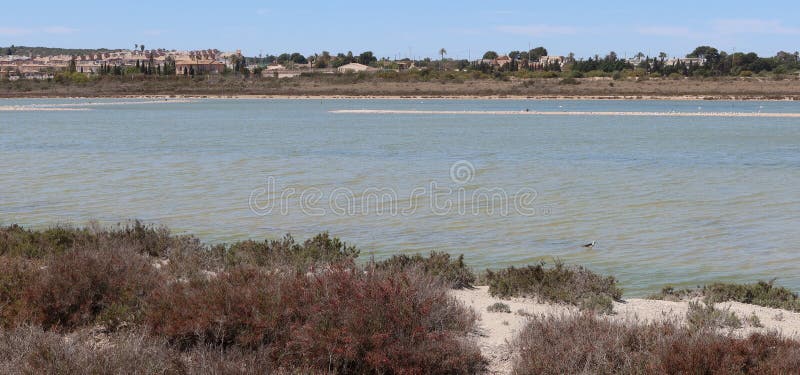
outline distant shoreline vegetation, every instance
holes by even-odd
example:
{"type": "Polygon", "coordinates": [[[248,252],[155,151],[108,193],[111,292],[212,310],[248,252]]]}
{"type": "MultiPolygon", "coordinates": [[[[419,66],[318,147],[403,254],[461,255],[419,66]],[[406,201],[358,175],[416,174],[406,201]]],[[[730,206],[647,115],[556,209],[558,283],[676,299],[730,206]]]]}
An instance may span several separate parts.
{"type": "Polygon", "coordinates": [[[485,97],[504,96],[611,97],[640,97],[649,96],[672,97],[691,96],[715,99],[781,99],[800,100],[797,83],[800,78],[800,53],[780,51],[773,57],[761,57],[754,53],[728,53],[709,46],[701,46],[682,57],[669,56],[662,52],[653,57],[639,52],[631,58],[621,57],[615,52],[583,58],[574,55],[552,56],[543,46],[526,51],[510,51],[506,56],[490,50],[477,59],[455,59],[447,57],[446,48],[437,52],[441,59],[401,59],[379,58],[370,51],[355,54],[351,52],[334,54],[326,51],[306,56],[297,52],[254,57],[243,56],[240,51],[226,52],[215,50],[183,51],[146,48],[137,44],[133,50],[93,50],[32,47],[0,47],[0,97],[105,97],[139,95],[207,95],[212,96],[260,95],[313,96],[466,96],[485,97]]]}
{"type": "Polygon", "coordinates": [[[781,51],[770,57],[759,56],[755,53],[728,53],[709,46],[700,46],[684,56],[669,56],[663,51],[652,57],[640,52],[631,57],[620,57],[615,51],[583,58],[570,53],[565,56],[551,56],[543,46],[526,51],[512,51],[504,55],[488,50],[480,59],[448,59],[446,48],[439,51],[440,59],[393,59],[386,57],[379,58],[370,51],[355,54],[351,52],[334,54],[327,51],[306,56],[296,52],[254,57],[243,56],[240,51],[224,52],[216,50],[184,51],[159,49],[146,50],[144,45],[136,45],[134,50],[82,49],[68,49],[18,46],[0,47],[0,79],[9,80],[33,79],[54,80],[60,83],[85,83],[99,77],[110,76],[135,78],[140,76],[163,77],[194,77],[208,75],[235,76],[245,79],[286,78],[317,74],[369,73],[385,80],[407,81],[437,79],[456,81],[470,79],[511,79],[560,78],[563,85],[579,84],[580,78],[643,79],[667,78],[675,80],[687,77],[699,78],[718,77],[754,77],[784,79],[800,72],[800,53],[781,51]],[[397,75],[404,72],[419,74],[397,75]]]}

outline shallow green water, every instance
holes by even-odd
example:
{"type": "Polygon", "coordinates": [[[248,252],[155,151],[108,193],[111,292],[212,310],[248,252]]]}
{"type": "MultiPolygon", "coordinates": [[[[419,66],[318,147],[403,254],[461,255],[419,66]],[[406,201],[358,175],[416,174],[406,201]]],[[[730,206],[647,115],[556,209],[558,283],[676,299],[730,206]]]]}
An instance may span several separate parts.
{"type": "Polygon", "coordinates": [[[89,111],[0,111],[0,223],[42,226],[60,223],[84,224],[92,218],[109,224],[135,217],[193,233],[208,241],[277,237],[289,231],[298,238],[326,230],[360,246],[365,256],[435,250],[464,253],[473,267],[500,267],[556,257],[619,277],[629,297],[657,290],[665,284],[692,285],[713,280],[744,281],[777,277],[779,283],[800,291],[800,118],[541,116],[332,114],[335,109],[601,111],[690,112],[800,112],[800,103],[780,102],[333,100],[203,100],[186,103],[135,103],[131,100],[0,100],[0,106],[68,104],[89,111]],[[597,240],[594,250],[581,244],[597,240]]]}

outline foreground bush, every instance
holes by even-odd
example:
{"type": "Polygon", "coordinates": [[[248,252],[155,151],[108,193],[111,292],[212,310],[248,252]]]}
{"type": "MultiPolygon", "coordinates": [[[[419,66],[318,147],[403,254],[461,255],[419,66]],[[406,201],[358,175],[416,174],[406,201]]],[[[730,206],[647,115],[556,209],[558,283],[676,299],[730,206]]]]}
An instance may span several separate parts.
{"type": "Polygon", "coordinates": [[[774,285],[773,282],[758,281],[757,283],[746,284],[724,283],[713,283],[702,287],[677,290],[669,286],[662,289],[661,293],[648,298],[678,301],[698,297],[705,297],[711,303],[732,301],[768,307],[785,309],[792,311],[800,311],[800,296],[786,288],[774,285]]]}
{"type": "Polygon", "coordinates": [[[518,355],[513,364],[513,374],[636,374],[657,373],[680,374],[782,374],[795,373],[800,367],[800,342],[784,339],[775,334],[754,334],[746,338],[737,338],[708,331],[695,331],[668,323],[636,324],[620,325],[586,314],[579,316],[536,318],[525,327],[511,345],[518,355]]]}
{"type": "Polygon", "coordinates": [[[58,334],[33,327],[20,327],[12,330],[0,331],[0,373],[5,374],[257,374],[308,373],[302,369],[276,369],[266,356],[257,350],[225,349],[209,346],[201,346],[188,351],[181,351],[163,339],[150,337],[142,332],[121,332],[106,336],[98,337],[87,331],[74,334],[68,339],[58,334]]]}
{"type": "Polygon", "coordinates": [[[617,285],[615,278],[610,276],[606,277],[594,273],[585,268],[577,266],[570,267],[558,262],[552,267],[546,267],[544,263],[520,268],[512,267],[498,271],[487,270],[486,279],[489,286],[489,291],[492,296],[507,297],[536,297],[544,301],[576,305],[586,309],[604,312],[610,312],[612,307],[612,301],[621,299],[622,291],[617,285]]]}
{"type": "Polygon", "coordinates": [[[0,329],[4,327],[9,327],[19,323],[25,316],[29,315],[28,306],[24,303],[23,298],[27,287],[31,285],[36,278],[37,272],[37,267],[31,262],[17,258],[0,257],[0,329]]]}
{"type": "Polygon", "coordinates": [[[39,264],[17,259],[0,259],[0,300],[6,300],[0,311],[3,327],[28,323],[39,325],[45,329],[70,330],[79,326],[98,323],[114,328],[123,323],[137,321],[142,311],[143,298],[164,281],[143,255],[121,249],[92,251],[73,251],[52,256],[39,264]]]}
{"type": "Polygon", "coordinates": [[[165,285],[150,297],[146,323],[153,332],[186,349],[201,345],[243,348],[260,351],[279,367],[350,373],[475,373],[483,367],[483,360],[477,347],[464,339],[474,326],[474,316],[447,294],[447,288],[435,278],[419,273],[397,272],[362,272],[355,268],[336,266],[317,274],[273,272],[253,267],[239,267],[208,281],[165,285]]]}
{"type": "Polygon", "coordinates": [[[404,254],[400,255],[395,255],[383,261],[373,263],[375,268],[383,270],[404,270],[414,268],[420,269],[424,272],[434,276],[439,277],[456,289],[467,288],[471,287],[476,279],[475,274],[469,269],[464,261],[464,256],[460,255],[452,260],[450,254],[439,252],[431,252],[427,257],[417,254],[410,256],[404,254]]]}

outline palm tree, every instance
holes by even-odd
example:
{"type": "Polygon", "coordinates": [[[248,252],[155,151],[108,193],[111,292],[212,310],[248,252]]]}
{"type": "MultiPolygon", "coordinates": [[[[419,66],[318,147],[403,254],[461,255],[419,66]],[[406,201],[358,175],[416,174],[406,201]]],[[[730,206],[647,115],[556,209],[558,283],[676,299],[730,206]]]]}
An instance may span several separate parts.
{"type": "Polygon", "coordinates": [[[140,48],[143,53],[145,49],[145,45],[142,44],[141,46],[140,44],[140,48]]]}
{"type": "Polygon", "coordinates": [[[442,67],[442,71],[444,68],[444,57],[447,53],[446,49],[445,48],[441,48],[439,51],[439,54],[441,55],[442,67]]]}
{"type": "Polygon", "coordinates": [[[659,58],[663,63],[666,60],[667,56],[668,55],[664,52],[660,52],[659,54],[659,58]]]}
{"type": "Polygon", "coordinates": [[[138,44],[135,44],[135,46],[134,50],[138,50],[139,46],[138,48],[138,44]]]}

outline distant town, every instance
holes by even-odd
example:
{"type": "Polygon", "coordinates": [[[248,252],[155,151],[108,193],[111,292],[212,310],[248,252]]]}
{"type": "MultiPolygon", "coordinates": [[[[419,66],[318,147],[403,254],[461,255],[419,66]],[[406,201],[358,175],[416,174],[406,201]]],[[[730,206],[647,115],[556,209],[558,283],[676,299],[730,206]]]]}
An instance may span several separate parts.
{"type": "Polygon", "coordinates": [[[251,57],[244,57],[240,51],[223,52],[216,49],[187,51],[156,49],[146,49],[144,45],[135,44],[131,50],[66,50],[51,48],[10,46],[0,48],[0,79],[10,80],[31,79],[46,80],[59,78],[59,76],[148,75],[160,76],[241,75],[246,77],[289,78],[307,74],[339,74],[402,71],[478,71],[485,73],[544,72],[541,77],[561,77],[576,78],[624,75],[629,77],[750,76],[762,74],[794,74],[800,70],[800,58],[798,52],[779,52],[773,57],[761,57],[753,53],[728,53],[709,46],[701,46],[682,57],[668,56],[663,52],[654,57],[639,53],[631,57],[619,57],[615,52],[578,59],[572,54],[565,56],[551,56],[543,46],[526,51],[512,51],[503,55],[489,50],[478,59],[450,59],[445,48],[438,51],[439,59],[400,59],[378,58],[368,51],[356,55],[351,52],[334,55],[328,52],[307,56],[297,53],[251,57]]]}

